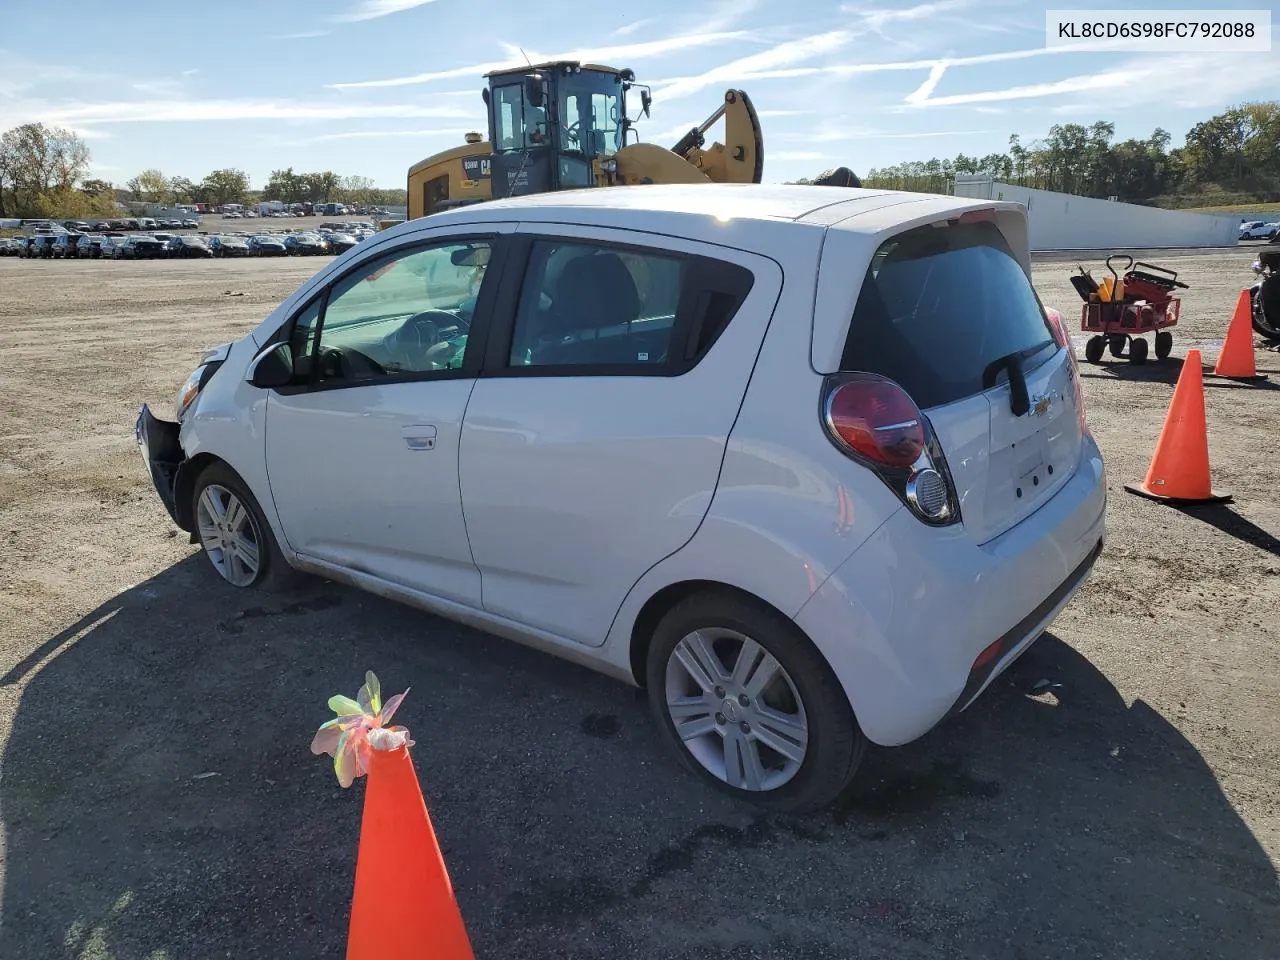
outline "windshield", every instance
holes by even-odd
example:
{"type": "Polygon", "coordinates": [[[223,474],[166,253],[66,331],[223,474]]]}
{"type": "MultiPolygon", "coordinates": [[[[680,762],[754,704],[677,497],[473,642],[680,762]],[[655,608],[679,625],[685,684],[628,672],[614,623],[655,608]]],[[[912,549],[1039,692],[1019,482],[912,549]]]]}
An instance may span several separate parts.
{"type": "Polygon", "coordinates": [[[616,75],[585,70],[579,73],[567,74],[560,76],[561,150],[582,152],[588,156],[616,154],[621,146],[622,128],[621,81],[616,75]]]}

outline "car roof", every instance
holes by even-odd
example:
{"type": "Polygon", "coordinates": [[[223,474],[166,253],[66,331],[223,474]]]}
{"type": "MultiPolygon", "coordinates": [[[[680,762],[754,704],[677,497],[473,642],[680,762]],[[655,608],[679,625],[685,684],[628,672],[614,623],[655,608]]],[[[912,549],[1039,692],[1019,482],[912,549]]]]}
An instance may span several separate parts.
{"type": "Polygon", "coordinates": [[[941,216],[973,208],[1000,208],[1012,206],[1009,202],[901,191],[785,184],[704,184],[622,186],[549,192],[468,205],[412,220],[392,229],[400,233],[457,223],[511,220],[595,224],[704,238],[710,233],[723,235],[725,224],[758,223],[788,223],[824,227],[834,226],[869,233],[884,229],[886,219],[907,218],[925,214],[941,216]]]}

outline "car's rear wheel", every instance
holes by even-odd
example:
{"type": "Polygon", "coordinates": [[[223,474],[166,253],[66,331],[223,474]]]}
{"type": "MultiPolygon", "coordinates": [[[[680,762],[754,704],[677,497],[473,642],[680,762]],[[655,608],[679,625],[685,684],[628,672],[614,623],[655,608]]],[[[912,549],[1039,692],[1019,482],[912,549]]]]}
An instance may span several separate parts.
{"type": "Polygon", "coordinates": [[[299,578],[283,555],[257,501],[239,476],[224,463],[215,462],[204,469],[195,481],[192,501],[196,535],[211,566],[227,583],[240,588],[256,587],[278,591],[291,585],[299,578]]]}
{"type": "Polygon", "coordinates": [[[739,798],[775,810],[798,813],[820,809],[836,799],[855,772],[868,743],[830,666],[794,624],[767,606],[734,594],[707,592],[682,601],[662,618],[649,649],[646,677],[651,708],[663,734],[689,768],[716,787],[739,798]]]}

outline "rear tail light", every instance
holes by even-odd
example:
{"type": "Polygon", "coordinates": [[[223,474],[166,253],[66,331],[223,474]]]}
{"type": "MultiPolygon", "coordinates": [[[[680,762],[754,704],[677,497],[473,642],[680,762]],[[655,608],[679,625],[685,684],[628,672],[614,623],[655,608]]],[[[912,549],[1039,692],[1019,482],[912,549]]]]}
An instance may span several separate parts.
{"type": "Polygon", "coordinates": [[[846,382],[831,392],[826,403],[828,425],[850,449],[882,465],[894,467],[909,467],[916,462],[924,448],[925,438],[923,419],[914,402],[900,387],[888,380],[859,379],[846,382]]]}
{"type": "Polygon", "coordinates": [[[873,374],[855,373],[829,376],[824,384],[822,409],[825,431],[840,451],[873,470],[920,519],[936,526],[959,521],[958,501],[942,453],[926,418],[906,391],[892,380],[873,374]]]}

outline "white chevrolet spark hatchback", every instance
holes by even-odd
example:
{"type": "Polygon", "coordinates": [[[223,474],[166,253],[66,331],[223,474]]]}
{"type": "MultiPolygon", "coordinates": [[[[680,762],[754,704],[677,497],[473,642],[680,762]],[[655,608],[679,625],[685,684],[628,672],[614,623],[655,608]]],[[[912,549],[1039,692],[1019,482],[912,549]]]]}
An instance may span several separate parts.
{"type": "Polygon", "coordinates": [[[475,204],[379,232],[307,281],[248,336],[209,352],[178,394],[176,423],[141,410],[136,433],[161,499],[175,522],[200,542],[214,572],[236,587],[275,586],[297,569],[348,583],[549,651],[647,688],[659,729],[692,769],[726,790],[782,810],[812,809],[832,801],[852,777],[867,744],[903,745],[965,707],[1037,638],[1083,583],[1104,541],[1105,465],[1086,425],[1073,353],[1062,320],[1042,306],[1030,283],[1025,210],[1013,204],[860,189],[703,185],[586,190],[475,204]]]}

